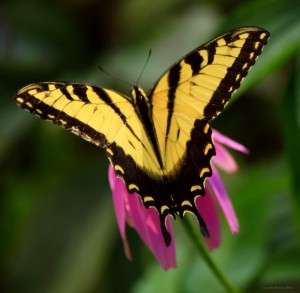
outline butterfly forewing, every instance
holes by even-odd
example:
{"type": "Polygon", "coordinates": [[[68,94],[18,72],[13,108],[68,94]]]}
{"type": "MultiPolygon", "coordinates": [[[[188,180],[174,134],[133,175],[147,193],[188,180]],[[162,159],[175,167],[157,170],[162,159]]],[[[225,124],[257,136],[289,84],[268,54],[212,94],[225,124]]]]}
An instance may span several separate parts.
{"type": "Polygon", "coordinates": [[[186,152],[185,147],[183,148],[190,139],[191,132],[197,120],[202,120],[209,121],[220,113],[247,73],[261,52],[269,37],[269,33],[263,29],[252,27],[246,27],[231,31],[201,46],[185,56],[178,62],[172,66],[166,72],[157,82],[148,95],[152,105],[152,113],[154,126],[157,132],[159,148],[164,159],[165,168],[169,173],[176,165],[186,152]],[[178,154],[174,157],[169,155],[171,149],[174,154],[176,148],[178,154]]]}

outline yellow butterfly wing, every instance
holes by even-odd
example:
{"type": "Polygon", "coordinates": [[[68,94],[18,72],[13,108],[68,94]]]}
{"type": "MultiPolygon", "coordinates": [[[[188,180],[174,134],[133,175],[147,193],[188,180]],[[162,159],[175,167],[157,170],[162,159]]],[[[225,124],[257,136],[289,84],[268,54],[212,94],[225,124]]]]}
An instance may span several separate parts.
{"type": "Polygon", "coordinates": [[[169,191],[172,197],[173,205],[181,216],[188,211],[194,213],[202,226],[202,232],[207,235],[208,233],[195,206],[195,200],[196,196],[205,194],[204,187],[205,179],[212,174],[210,160],[215,153],[215,149],[211,138],[212,132],[208,122],[220,113],[247,73],[266,44],[270,34],[262,29],[254,27],[245,27],[228,32],[197,48],[185,56],[166,71],[153,87],[148,96],[152,107],[152,117],[157,136],[158,145],[170,187],[169,191]]]}
{"type": "MultiPolygon", "coordinates": [[[[18,105],[43,119],[48,120],[72,132],[86,140],[106,149],[109,158],[113,155],[118,157],[120,161],[124,161],[126,156],[130,157],[134,159],[134,164],[139,166],[150,173],[162,174],[160,168],[151,144],[148,139],[143,126],[135,112],[134,107],[131,100],[126,97],[111,90],[85,84],[58,82],[42,82],[29,85],[21,89],[16,95],[15,100],[18,105]]],[[[116,164],[115,169],[121,176],[125,171],[126,166],[116,164]]]]}

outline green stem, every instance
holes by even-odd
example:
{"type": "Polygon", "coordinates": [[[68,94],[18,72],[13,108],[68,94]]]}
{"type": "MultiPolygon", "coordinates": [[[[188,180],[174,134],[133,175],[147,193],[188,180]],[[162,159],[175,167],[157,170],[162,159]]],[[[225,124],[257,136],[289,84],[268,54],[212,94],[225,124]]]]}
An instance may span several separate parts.
{"type": "Polygon", "coordinates": [[[205,262],[219,281],[224,287],[227,291],[228,292],[233,293],[237,293],[238,291],[229,281],[218,267],[211,257],[204,243],[199,234],[198,230],[196,231],[195,227],[189,218],[185,217],[185,219],[181,221],[185,230],[190,238],[199,255],[203,258],[205,262]]]}

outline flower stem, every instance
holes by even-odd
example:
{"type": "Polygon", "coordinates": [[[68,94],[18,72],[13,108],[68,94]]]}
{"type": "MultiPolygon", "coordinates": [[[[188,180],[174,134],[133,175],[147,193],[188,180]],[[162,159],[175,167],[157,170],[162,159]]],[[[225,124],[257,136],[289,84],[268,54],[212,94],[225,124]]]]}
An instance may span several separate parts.
{"type": "Polygon", "coordinates": [[[239,292],[230,282],[225,276],[222,271],[218,268],[216,264],[211,257],[203,241],[199,236],[199,232],[197,231],[196,231],[195,227],[189,218],[185,217],[185,219],[181,221],[182,224],[190,239],[194,245],[198,253],[204,260],[207,265],[211,270],[215,276],[228,292],[232,293],[236,293],[239,292]]]}

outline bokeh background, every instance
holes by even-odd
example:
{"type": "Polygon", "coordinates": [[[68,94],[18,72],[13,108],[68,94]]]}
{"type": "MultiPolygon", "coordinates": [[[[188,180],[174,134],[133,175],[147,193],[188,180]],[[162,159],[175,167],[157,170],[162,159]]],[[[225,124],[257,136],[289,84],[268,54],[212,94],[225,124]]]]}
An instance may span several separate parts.
{"type": "Polygon", "coordinates": [[[0,4],[0,235],[0,292],[40,293],[146,292],[224,292],[218,282],[196,253],[179,223],[174,222],[179,268],[164,272],[133,230],[127,229],[134,260],[130,263],[125,257],[114,214],[107,176],[108,161],[103,151],[58,127],[34,117],[13,104],[13,95],[23,86],[31,82],[60,80],[91,83],[129,93],[130,87],[98,70],[98,66],[134,85],[151,48],[153,52],[140,83],[147,92],[162,72],[179,58],[202,43],[230,29],[245,25],[260,26],[270,31],[272,36],[265,50],[226,110],[212,123],[213,127],[248,147],[252,153],[248,155],[234,154],[240,166],[239,173],[232,175],[222,174],[240,222],[241,234],[232,236],[223,218],[223,241],[221,247],[212,253],[212,257],[235,286],[243,292],[300,291],[300,30],[300,2],[296,0],[201,1],[175,0],[130,0],[126,1],[74,0],[39,1],[35,0],[3,0],[0,4]]]}

